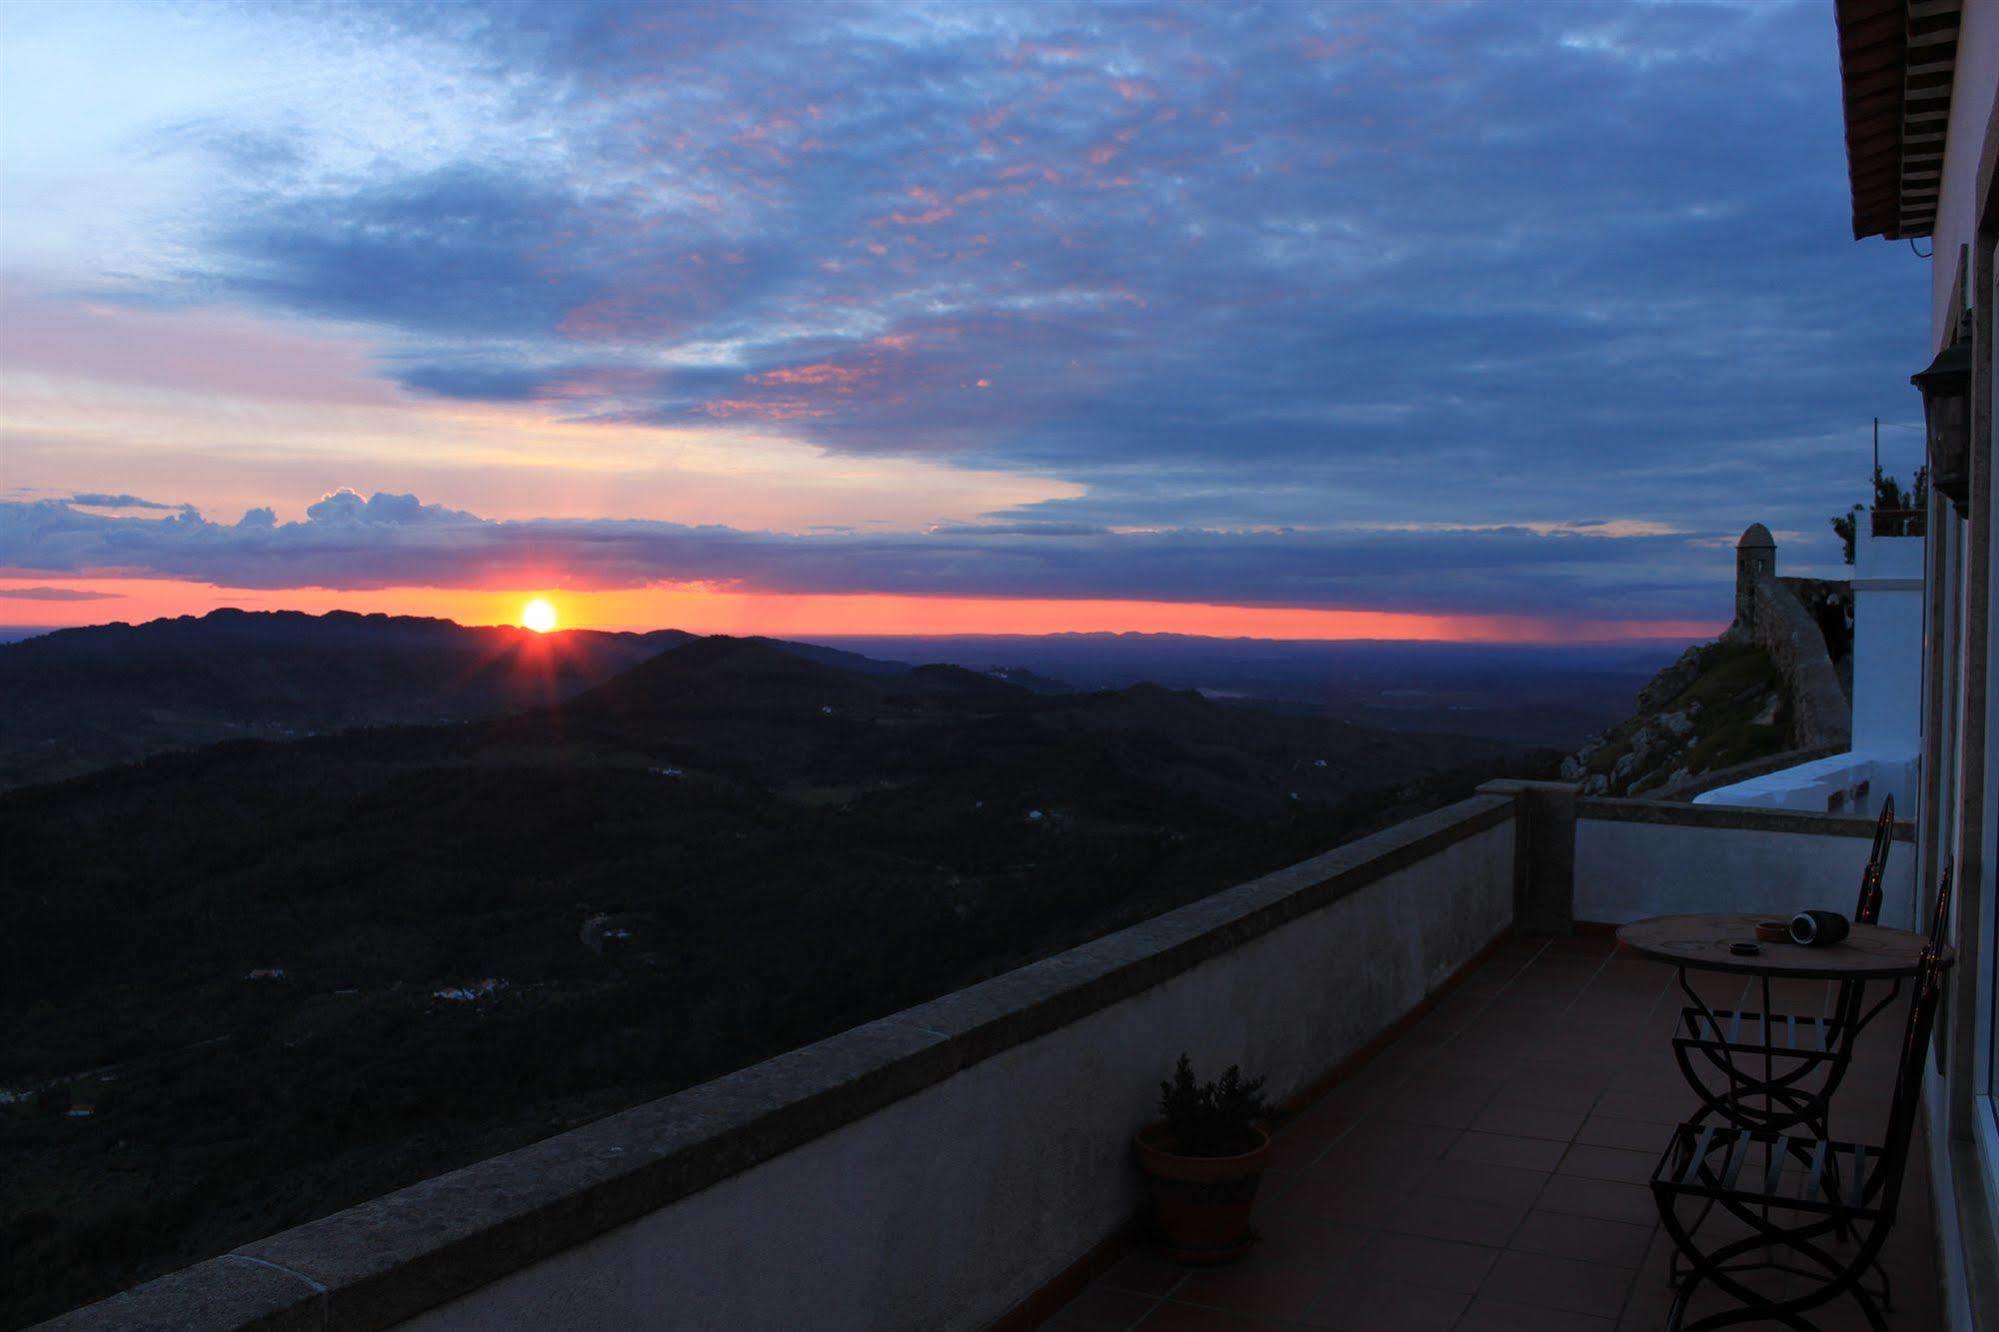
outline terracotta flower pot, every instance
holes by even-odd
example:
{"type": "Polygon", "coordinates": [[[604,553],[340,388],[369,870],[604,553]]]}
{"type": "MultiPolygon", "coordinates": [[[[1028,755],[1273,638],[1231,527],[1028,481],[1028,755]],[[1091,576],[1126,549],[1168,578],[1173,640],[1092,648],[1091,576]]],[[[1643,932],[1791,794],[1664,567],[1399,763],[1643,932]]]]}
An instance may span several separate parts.
{"type": "Polygon", "coordinates": [[[1196,1157],[1177,1154],[1162,1122],[1143,1128],[1134,1138],[1135,1156],[1148,1181],[1152,1217],[1163,1255],[1172,1262],[1202,1266],[1230,1263],[1245,1255],[1251,1242],[1250,1214],[1271,1143],[1268,1133],[1256,1127],[1257,1145],[1248,1152],[1226,1157],[1196,1157]]]}

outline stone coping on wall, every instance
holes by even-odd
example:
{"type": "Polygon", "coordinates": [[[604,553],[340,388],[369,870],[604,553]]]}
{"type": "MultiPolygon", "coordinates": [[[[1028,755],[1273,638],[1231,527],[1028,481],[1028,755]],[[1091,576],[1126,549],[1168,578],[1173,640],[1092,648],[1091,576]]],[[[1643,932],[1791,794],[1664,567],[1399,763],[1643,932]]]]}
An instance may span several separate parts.
{"type": "Polygon", "coordinates": [[[59,1317],[47,1328],[378,1328],[395,1324],[666,1206],[940,1082],[956,1072],[1130,997],[1514,817],[1515,798],[1483,793],[1054,956],[711,1081],[283,1232],[59,1317]]]}
{"type": "MultiPolygon", "coordinates": [[[[1637,822],[1711,829],[1727,829],[1872,838],[1876,825],[1875,817],[1840,815],[1764,807],[1704,805],[1665,801],[1588,797],[1577,800],[1577,820],[1637,822]]],[[[1893,839],[1902,842],[1914,842],[1914,822],[1900,819],[1894,824],[1893,839]]]]}

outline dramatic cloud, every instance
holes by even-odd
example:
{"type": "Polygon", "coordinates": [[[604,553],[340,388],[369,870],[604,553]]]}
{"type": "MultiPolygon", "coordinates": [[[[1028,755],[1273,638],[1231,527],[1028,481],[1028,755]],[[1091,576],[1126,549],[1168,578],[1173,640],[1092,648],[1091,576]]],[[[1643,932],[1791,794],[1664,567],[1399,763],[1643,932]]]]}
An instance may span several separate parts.
{"type": "MultiPolygon", "coordinates": [[[[1583,6],[1560,0],[1480,4],[854,3],[753,6],[566,2],[246,10],[210,30],[136,11],[92,41],[148,108],[119,143],[146,191],[116,234],[83,188],[22,193],[18,235],[95,237],[68,277],[99,302],[230,306],[365,338],[383,388],[437,412],[549,416],[614,442],[633,427],[771,434],[865,471],[890,455],[1072,484],[976,528],[802,537],[675,524],[487,522],[403,497],[329,497],[302,523],[95,525],[90,494],[7,521],[93,563],[217,577],[475,580],[540,557],[580,577],[1052,594],[1538,609],[1542,613],[1708,614],[1728,572],[1713,550],[1753,519],[1814,540],[1785,543],[1787,568],[1838,559],[1825,519],[1865,489],[1868,420],[1881,416],[1891,470],[1915,456],[1926,275],[1905,249],[1848,242],[1835,25],[1824,0],[1583,6]],[[147,61],[206,74],[207,102],[148,82],[147,61]],[[309,98],[277,92],[291,63],[320,71],[309,98]],[[252,85],[231,43],[258,51],[252,85]]],[[[9,355],[50,374],[76,367],[23,334],[9,355]]],[[[87,16],[42,19],[23,41],[49,43],[87,16]]],[[[823,525],[854,520],[829,489],[823,525]]]]}
{"type": "Polygon", "coordinates": [[[368,589],[413,585],[458,588],[525,584],[599,589],[693,583],[764,594],[875,593],[968,597],[1096,599],[1488,615],[1544,615],[1551,604],[1600,618],[1627,618],[1636,604],[1652,619],[1712,620],[1723,612],[1705,574],[1726,559],[1716,533],[1647,533],[1618,537],[1587,526],[1538,532],[1523,528],[1119,532],[1073,524],[960,525],[918,533],[827,533],[796,535],[640,521],[530,519],[498,522],[398,495],[339,490],[308,506],[305,521],[277,524],[260,508],[233,525],[211,523],[189,509],[161,519],[107,517],[57,501],[0,505],[0,576],[117,576],[197,581],[225,587],[368,589]]]}

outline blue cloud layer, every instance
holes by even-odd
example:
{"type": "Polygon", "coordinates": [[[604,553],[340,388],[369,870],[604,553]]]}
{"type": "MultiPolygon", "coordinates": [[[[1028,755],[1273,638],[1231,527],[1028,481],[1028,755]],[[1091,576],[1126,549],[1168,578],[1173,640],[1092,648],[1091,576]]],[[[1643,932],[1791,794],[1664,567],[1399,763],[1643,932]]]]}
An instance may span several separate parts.
{"type": "Polygon", "coordinates": [[[0,504],[0,570],[20,576],[134,574],[245,588],[439,586],[542,584],[554,569],[568,587],[619,587],[694,581],[769,593],[872,593],[1025,598],[1095,598],[1466,614],[1714,621],[1726,617],[1726,605],[1702,575],[1731,559],[1724,544],[1692,534],[1614,537],[1589,529],[1541,534],[1521,528],[1419,531],[1226,531],[1187,529],[1131,533],[1078,524],[1003,523],[941,527],[923,533],[821,533],[798,535],[636,520],[489,520],[403,495],[342,490],[309,505],[305,521],[275,524],[268,508],[253,509],[234,525],[208,522],[189,508],[160,519],[98,515],[63,501],[0,504]]]}
{"type": "Polygon", "coordinates": [[[1444,450],[1489,478],[1528,448],[1539,464],[1648,469],[1656,449],[1714,456],[1745,441],[1833,434],[1885,409],[1910,415],[1893,375],[1917,348],[1889,343],[1862,311],[1920,308],[1907,264],[1842,242],[1844,186],[1830,17],[1807,5],[1388,7],[798,6],[754,12],[575,5],[384,17],[445,27],[521,80],[521,128],[561,140],[560,168],[504,155],[413,175],[384,164],[370,179],[259,199],[211,237],[220,280],[246,297],[382,325],[402,340],[391,372],[416,390],[507,400],[557,388],[579,408],[665,421],[774,420],[840,450],[974,453],[982,464],[1070,468],[1108,482],[1105,465],[1171,459],[1210,469],[1248,457],[1301,463],[1444,450]],[[736,365],[675,366],[690,344],[730,343],[736,365]]]}
{"type": "MultiPolygon", "coordinates": [[[[324,41],[451,51],[492,118],[447,160],[386,152],[357,168],[300,130],[223,121],[176,129],[216,174],[215,207],[188,241],[203,295],[372,327],[385,374],[414,394],[503,403],[544,400],[581,420],[780,430],[840,453],[925,455],[1082,481],[1089,493],[1002,516],[1071,533],[979,532],[978,550],[1007,549],[1037,594],[1083,579],[1105,595],[1403,599],[1409,606],[1524,601],[1492,568],[1564,568],[1534,585],[1543,610],[1584,612],[1632,595],[1667,600],[1625,612],[1689,613],[1726,575],[1680,545],[1487,533],[1402,542],[1379,534],[1382,524],[1506,525],[1614,516],[1712,536],[1754,520],[1815,533],[1865,485],[1867,419],[1886,417],[1891,452],[1914,453],[1925,281],[1906,251],[1848,243],[1834,26],[1823,1],[1647,4],[1002,4],[624,5],[341,6],[322,17],[324,41]],[[1315,529],[1268,540],[1228,534],[1259,525],[1315,529]],[[1078,533],[1113,526],[1165,529],[1145,539],[1078,533]]],[[[906,591],[943,579],[918,567],[959,536],[932,532],[782,577],[887,565],[906,591]]],[[[660,528],[645,540],[729,552],[769,580],[789,540],[660,528]]]]}

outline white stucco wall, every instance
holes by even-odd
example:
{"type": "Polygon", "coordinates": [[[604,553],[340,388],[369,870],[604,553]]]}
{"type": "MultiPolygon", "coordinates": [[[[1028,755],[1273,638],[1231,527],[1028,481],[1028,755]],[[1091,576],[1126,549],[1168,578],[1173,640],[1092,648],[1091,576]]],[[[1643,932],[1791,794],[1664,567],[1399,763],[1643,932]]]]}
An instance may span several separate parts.
{"type": "MultiPolygon", "coordinates": [[[[1999,90],[1999,0],[1968,0],[1962,11],[1955,62],[1953,95],[1939,203],[1932,239],[1932,306],[1930,351],[1942,347],[1959,313],[1953,295],[1961,248],[1976,241],[1979,207],[1977,177],[1989,122],[1999,90]]],[[[1925,1101],[1931,1115],[1932,1181],[1942,1236],[1955,1237],[1966,1228],[1957,1220],[1961,1209],[1977,1208],[1999,1221],[1999,1151],[1989,1140],[1952,1147],[1946,1123],[1953,1098],[1984,1092],[1985,1088],[1955,1088],[1934,1074],[1934,1065],[1925,1101]],[[1981,1196],[1957,1197],[1952,1151],[1975,1150],[1981,1196]]],[[[1966,1267],[1982,1264],[1990,1271],[1992,1252],[1969,1253],[1947,1238],[1939,1250],[1946,1325],[1957,1330],[1974,1326],[1966,1267]]],[[[1990,950],[1975,942],[1967,944],[1981,969],[1980,1009],[1992,1004],[1991,960],[1977,956],[1990,950]]],[[[1980,894],[1984,914],[1998,910],[1989,858],[1980,883],[1969,889],[1980,894]]],[[[1961,757],[1946,750],[1935,759],[1948,783],[1961,757]]],[[[1989,438],[1973,444],[1990,452],[1994,445],[1989,438]]],[[[1994,517],[1989,508],[1977,518],[1989,524],[1994,517]]],[[[1988,836],[1995,820],[1988,815],[1984,826],[1988,836]]],[[[1989,299],[1989,293],[1972,291],[1973,299],[1989,299]]],[[[1992,782],[1996,771],[1987,763],[1986,778],[1992,782]]],[[[1932,542],[1945,535],[1933,529],[1932,542]]],[[[1992,1021],[1989,1012],[1975,1020],[1992,1021]]]]}
{"type": "Polygon", "coordinates": [[[1970,0],[1962,8],[1954,66],[1954,84],[1938,206],[1933,232],[1931,351],[1942,348],[1957,315],[1950,303],[1960,247],[1974,240],[1978,223],[1976,185],[1987,121],[1992,112],[1995,88],[1999,88],[1999,6],[1988,0],[1970,0]]]}
{"type": "Polygon", "coordinates": [[[1001,1052],[874,1114],[422,1316],[412,1325],[427,1329],[594,1328],[976,1328],[990,1322],[1118,1229],[1138,1204],[1129,1137],[1150,1116],[1158,1082],[1184,1048],[1207,1075],[1234,1061],[1268,1077],[1275,1098],[1309,1085],[1400,1017],[1507,927],[1512,917],[1514,825],[1509,821],[1454,843],[1343,898],[1050,1033],[1001,1052]]]}
{"type": "MultiPolygon", "coordinates": [[[[1622,923],[1655,915],[1720,911],[1762,912],[1785,917],[1801,909],[1817,906],[1851,913],[1871,844],[1865,837],[1579,818],[1577,824],[1575,910],[1577,920],[1622,923]]],[[[1914,852],[1910,843],[1896,842],[1887,863],[1881,924],[1907,928],[1912,924],[1914,852]]]]}
{"type": "Polygon", "coordinates": [[[1855,599],[1853,683],[1853,750],[1883,756],[1911,756],[1919,750],[1922,667],[1924,539],[1917,537],[1874,538],[1868,534],[1864,517],[1856,541],[1856,557],[1852,583],[1855,599]]]}
{"type": "Polygon", "coordinates": [[[1797,765],[1706,792],[1693,798],[1696,805],[1779,809],[1810,813],[1840,813],[1869,816],[1879,813],[1882,799],[1893,797],[1899,818],[1913,817],[1917,790],[1918,762],[1913,752],[1889,756],[1851,751],[1797,765]]]}

